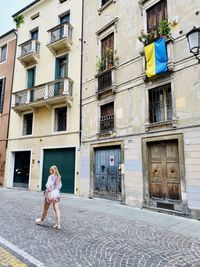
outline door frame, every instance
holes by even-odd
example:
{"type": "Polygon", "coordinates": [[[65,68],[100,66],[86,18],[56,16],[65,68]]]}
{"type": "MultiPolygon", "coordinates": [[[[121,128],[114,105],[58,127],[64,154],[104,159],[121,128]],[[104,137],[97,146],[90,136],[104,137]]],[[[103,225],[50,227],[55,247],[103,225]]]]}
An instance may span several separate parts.
{"type": "Polygon", "coordinates": [[[31,180],[32,174],[32,167],[31,169],[32,161],[32,149],[17,149],[15,150],[9,151],[9,155],[8,170],[8,174],[7,187],[13,187],[14,178],[14,174],[15,158],[15,153],[17,152],[30,151],[30,157],[29,174],[29,179],[28,188],[26,189],[30,189],[31,180]]]}
{"type": "Polygon", "coordinates": [[[91,197],[91,199],[94,195],[94,171],[95,153],[95,149],[101,148],[116,147],[120,147],[121,165],[121,202],[124,203],[125,203],[125,192],[124,169],[124,143],[121,141],[117,141],[115,142],[108,142],[97,144],[91,144],[90,147],[90,174],[89,193],[89,197],[91,197]]]}
{"type": "Polygon", "coordinates": [[[184,149],[183,134],[170,134],[172,135],[158,136],[142,138],[142,145],[143,177],[143,207],[150,207],[150,197],[149,180],[148,175],[149,177],[149,161],[148,144],[151,143],[162,141],[167,141],[176,140],[178,143],[178,154],[179,160],[180,180],[180,187],[181,202],[180,206],[181,208],[180,212],[186,214],[188,210],[187,206],[186,195],[186,191],[185,170],[184,149]]]}
{"type": "Polygon", "coordinates": [[[77,168],[78,164],[77,159],[78,161],[78,154],[77,156],[78,150],[77,146],[73,145],[75,146],[55,146],[41,147],[40,160],[41,158],[39,165],[40,163],[39,180],[39,191],[41,191],[42,187],[42,177],[43,171],[44,155],[44,150],[51,149],[61,149],[74,148],[75,150],[75,164],[74,169],[75,167],[74,172],[74,194],[75,196],[77,192],[76,188],[77,190],[77,183],[78,185],[77,178],[77,171],[78,173],[77,168]]]}

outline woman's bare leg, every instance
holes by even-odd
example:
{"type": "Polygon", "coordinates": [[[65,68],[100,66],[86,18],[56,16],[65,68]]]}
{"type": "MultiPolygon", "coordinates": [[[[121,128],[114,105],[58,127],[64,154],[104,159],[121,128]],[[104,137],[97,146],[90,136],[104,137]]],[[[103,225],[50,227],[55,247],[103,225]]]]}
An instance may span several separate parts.
{"type": "Polygon", "coordinates": [[[41,214],[41,222],[43,222],[46,217],[50,204],[51,203],[48,203],[45,199],[43,210],[41,214]]]}
{"type": "Polygon", "coordinates": [[[60,210],[60,201],[57,202],[56,201],[53,205],[54,211],[56,216],[57,226],[60,226],[61,217],[60,219],[61,215],[60,210]]]}

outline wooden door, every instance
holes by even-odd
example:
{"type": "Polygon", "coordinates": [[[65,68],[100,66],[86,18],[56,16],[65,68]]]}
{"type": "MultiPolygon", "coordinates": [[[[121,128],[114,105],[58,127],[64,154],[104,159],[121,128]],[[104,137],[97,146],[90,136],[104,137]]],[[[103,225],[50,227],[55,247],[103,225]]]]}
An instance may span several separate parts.
{"type": "Polygon", "coordinates": [[[115,200],[115,199],[119,199],[121,196],[121,174],[120,170],[121,158],[121,151],[120,147],[110,147],[106,148],[101,148],[95,149],[94,156],[94,195],[98,197],[103,197],[115,200]]]}
{"type": "Polygon", "coordinates": [[[155,142],[149,144],[149,175],[150,197],[152,199],[157,199],[166,201],[171,200],[181,200],[180,189],[180,173],[179,168],[178,147],[178,143],[177,139],[172,141],[155,142]]]}

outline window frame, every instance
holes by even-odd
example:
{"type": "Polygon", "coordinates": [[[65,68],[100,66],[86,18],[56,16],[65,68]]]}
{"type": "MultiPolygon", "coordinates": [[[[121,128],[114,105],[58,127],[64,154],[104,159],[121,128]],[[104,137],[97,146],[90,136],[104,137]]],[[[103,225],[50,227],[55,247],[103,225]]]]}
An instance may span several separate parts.
{"type": "Polygon", "coordinates": [[[109,133],[111,131],[113,132],[115,129],[115,106],[114,99],[113,99],[109,101],[101,104],[99,107],[99,124],[98,122],[99,128],[99,132],[100,134],[109,133]],[[102,114],[102,108],[110,104],[113,104],[113,114],[106,114],[109,115],[113,115],[113,127],[112,129],[104,130],[106,131],[101,130],[101,118],[103,117],[102,114]]]}
{"type": "Polygon", "coordinates": [[[171,83],[167,83],[153,88],[150,88],[148,91],[148,122],[150,125],[155,124],[163,124],[174,121],[173,120],[174,108],[173,102],[172,85],[171,83]],[[164,93],[163,94],[165,99],[162,101],[167,103],[165,104],[167,105],[160,106],[159,109],[159,117],[164,117],[164,120],[154,121],[153,117],[155,116],[153,115],[151,115],[150,103],[152,106],[154,102],[155,103],[157,102],[155,101],[150,102],[150,90],[151,92],[154,91],[154,92],[157,90],[163,90],[164,93]],[[169,90],[170,88],[170,105],[171,103],[170,109],[168,109],[167,100],[168,96],[166,95],[166,91],[169,90]],[[171,109],[171,119],[168,119],[168,111],[169,113],[171,109]],[[160,110],[163,109],[163,110],[161,113],[160,110]]]}
{"type": "Polygon", "coordinates": [[[100,16],[101,14],[101,12],[113,3],[113,4],[116,3],[117,0],[109,0],[104,4],[102,6],[102,0],[99,0],[99,7],[98,12],[100,16]]]}
{"type": "Polygon", "coordinates": [[[68,127],[69,123],[68,125],[69,110],[67,105],[57,105],[53,107],[52,112],[52,134],[60,134],[67,133],[68,131],[68,127]],[[56,109],[60,109],[62,108],[66,108],[66,130],[62,130],[62,131],[55,130],[55,123],[56,109]]]}
{"type": "Polygon", "coordinates": [[[28,137],[33,136],[34,122],[34,112],[25,112],[24,114],[23,112],[22,121],[22,136],[24,137],[28,137]],[[24,130],[25,116],[27,115],[31,114],[32,114],[32,129],[31,134],[24,134],[24,130]]]}
{"type": "Polygon", "coordinates": [[[0,47],[0,63],[3,63],[7,61],[8,47],[7,43],[3,45],[0,47]],[[6,49],[5,57],[6,58],[2,59],[2,51],[5,47],[6,49]]]}
{"type": "Polygon", "coordinates": [[[2,90],[0,92],[0,114],[3,114],[4,104],[6,89],[6,77],[2,77],[1,76],[0,81],[2,84],[2,90]]]}

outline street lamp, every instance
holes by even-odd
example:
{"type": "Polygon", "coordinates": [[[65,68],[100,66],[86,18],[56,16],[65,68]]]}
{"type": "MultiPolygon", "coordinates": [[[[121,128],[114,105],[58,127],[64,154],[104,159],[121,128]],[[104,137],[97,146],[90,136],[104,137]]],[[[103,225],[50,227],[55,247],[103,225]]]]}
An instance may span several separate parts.
{"type": "Polygon", "coordinates": [[[200,63],[200,58],[198,56],[200,53],[200,28],[198,28],[194,27],[190,32],[188,32],[186,36],[188,41],[189,45],[190,52],[194,54],[198,60],[198,63],[200,63]]]}

